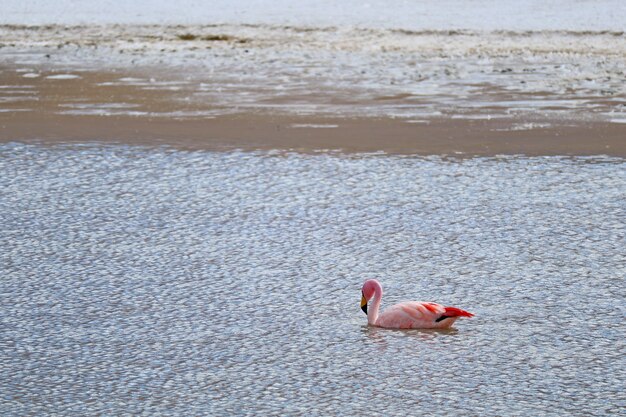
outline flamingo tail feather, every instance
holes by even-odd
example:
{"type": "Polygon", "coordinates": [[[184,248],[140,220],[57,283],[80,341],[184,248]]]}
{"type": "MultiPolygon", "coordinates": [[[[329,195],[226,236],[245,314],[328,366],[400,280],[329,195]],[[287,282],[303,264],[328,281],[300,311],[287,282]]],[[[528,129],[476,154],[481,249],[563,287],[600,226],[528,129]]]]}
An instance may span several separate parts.
{"type": "Polygon", "coordinates": [[[448,317],[472,317],[475,315],[474,314],[464,310],[454,307],[445,307],[445,311],[444,315],[448,317]]]}

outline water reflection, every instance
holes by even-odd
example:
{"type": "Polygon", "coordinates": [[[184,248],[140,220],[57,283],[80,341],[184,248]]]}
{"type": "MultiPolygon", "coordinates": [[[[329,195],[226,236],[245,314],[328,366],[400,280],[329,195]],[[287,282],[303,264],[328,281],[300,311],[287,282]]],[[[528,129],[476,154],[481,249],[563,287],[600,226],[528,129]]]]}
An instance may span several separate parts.
{"type": "Polygon", "coordinates": [[[403,337],[412,338],[421,343],[427,343],[436,341],[437,338],[444,337],[450,337],[458,335],[459,331],[457,328],[443,329],[387,329],[365,325],[362,328],[362,332],[366,335],[369,340],[381,346],[385,346],[387,338],[403,337]]]}

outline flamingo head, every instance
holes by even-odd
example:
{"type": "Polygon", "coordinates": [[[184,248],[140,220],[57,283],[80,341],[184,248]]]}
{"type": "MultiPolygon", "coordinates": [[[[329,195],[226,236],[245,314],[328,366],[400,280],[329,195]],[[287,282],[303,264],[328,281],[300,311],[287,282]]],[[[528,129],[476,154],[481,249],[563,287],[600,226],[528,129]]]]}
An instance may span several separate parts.
{"type": "Polygon", "coordinates": [[[364,282],[362,289],[361,308],[364,313],[367,314],[368,301],[373,297],[376,291],[377,287],[381,287],[377,280],[371,279],[364,282]]]}

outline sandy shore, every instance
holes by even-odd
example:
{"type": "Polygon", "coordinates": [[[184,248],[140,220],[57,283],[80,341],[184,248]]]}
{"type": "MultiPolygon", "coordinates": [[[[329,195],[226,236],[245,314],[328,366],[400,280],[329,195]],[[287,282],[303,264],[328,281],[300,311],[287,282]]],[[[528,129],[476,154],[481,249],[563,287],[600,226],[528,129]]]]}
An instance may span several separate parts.
{"type": "Polygon", "coordinates": [[[347,152],[382,152],[408,154],[447,154],[608,155],[626,157],[626,94],[623,81],[624,34],[616,33],[496,33],[452,32],[346,31],[245,26],[170,27],[130,26],[60,28],[56,26],[2,26],[0,30],[5,40],[0,58],[0,140],[46,143],[98,141],[137,144],[162,144],[195,149],[289,149],[301,151],[335,150],[347,152]],[[570,50],[572,41],[586,43],[585,52],[570,50]],[[605,49],[607,39],[614,41],[612,49],[605,49]]]}
{"type": "Polygon", "coordinates": [[[56,74],[29,79],[14,71],[5,69],[0,76],[0,96],[5,96],[4,111],[0,113],[0,142],[17,141],[43,143],[86,142],[96,141],[147,145],[164,144],[190,149],[226,150],[287,149],[308,152],[322,150],[335,150],[347,152],[381,152],[407,154],[455,154],[478,155],[511,154],[544,155],[592,155],[603,154],[626,157],[626,124],[597,121],[512,116],[486,117],[480,113],[464,113],[462,118],[446,115],[419,119],[405,118],[316,114],[296,114],[286,111],[260,111],[252,109],[229,112],[227,108],[205,104],[181,104],[178,90],[148,90],[120,85],[105,85],[110,77],[121,77],[119,73],[88,73],[74,79],[56,74]]]}
{"type": "Polygon", "coordinates": [[[332,150],[347,152],[383,152],[397,154],[455,154],[478,155],[514,154],[537,155],[608,155],[626,157],[626,129],[620,125],[601,123],[586,123],[578,125],[513,131],[506,131],[507,121],[437,120],[427,124],[413,124],[390,118],[338,118],[243,114],[200,120],[180,120],[169,118],[142,118],[130,116],[81,116],[36,114],[21,112],[9,116],[0,115],[0,141],[18,141],[42,143],[97,142],[155,145],[170,145],[186,149],[229,150],[235,149],[252,150],[284,149],[305,152],[332,150]]]}

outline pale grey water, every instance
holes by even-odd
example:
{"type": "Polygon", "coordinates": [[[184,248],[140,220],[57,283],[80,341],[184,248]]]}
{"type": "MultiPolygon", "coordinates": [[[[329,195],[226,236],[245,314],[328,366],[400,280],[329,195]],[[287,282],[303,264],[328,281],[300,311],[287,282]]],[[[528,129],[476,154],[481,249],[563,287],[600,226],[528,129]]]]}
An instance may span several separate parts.
{"type": "Polygon", "coordinates": [[[231,23],[309,26],[347,26],[397,28],[416,30],[432,29],[531,30],[624,30],[626,26],[626,4],[621,0],[552,0],[548,2],[537,0],[367,0],[343,0],[339,2],[332,0],[275,0],[270,2],[263,0],[213,0],[209,2],[198,0],[179,0],[175,2],[164,0],[136,0],[131,2],[120,0],[57,0],[53,2],[46,0],[3,0],[0,24],[108,24],[113,23],[186,24],[231,23]]]}
{"type": "Polygon", "coordinates": [[[624,160],[603,158],[519,157],[460,159],[358,155],[187,152],[173,149],[93,145],[47,145],[1,144],[0,149],[0,411],[3,416],[50,415],[501,415],[623,415],[626,405],[625,299],[626,173],[624,160]],[[476,313],[475,319],[460,321],[453,332],[394,331],[368,328],[359,307],[361,282],[369,277],[379,277],[385,288],[384,306],[405,299],[431,300],[459,306],[476,313]]]}

